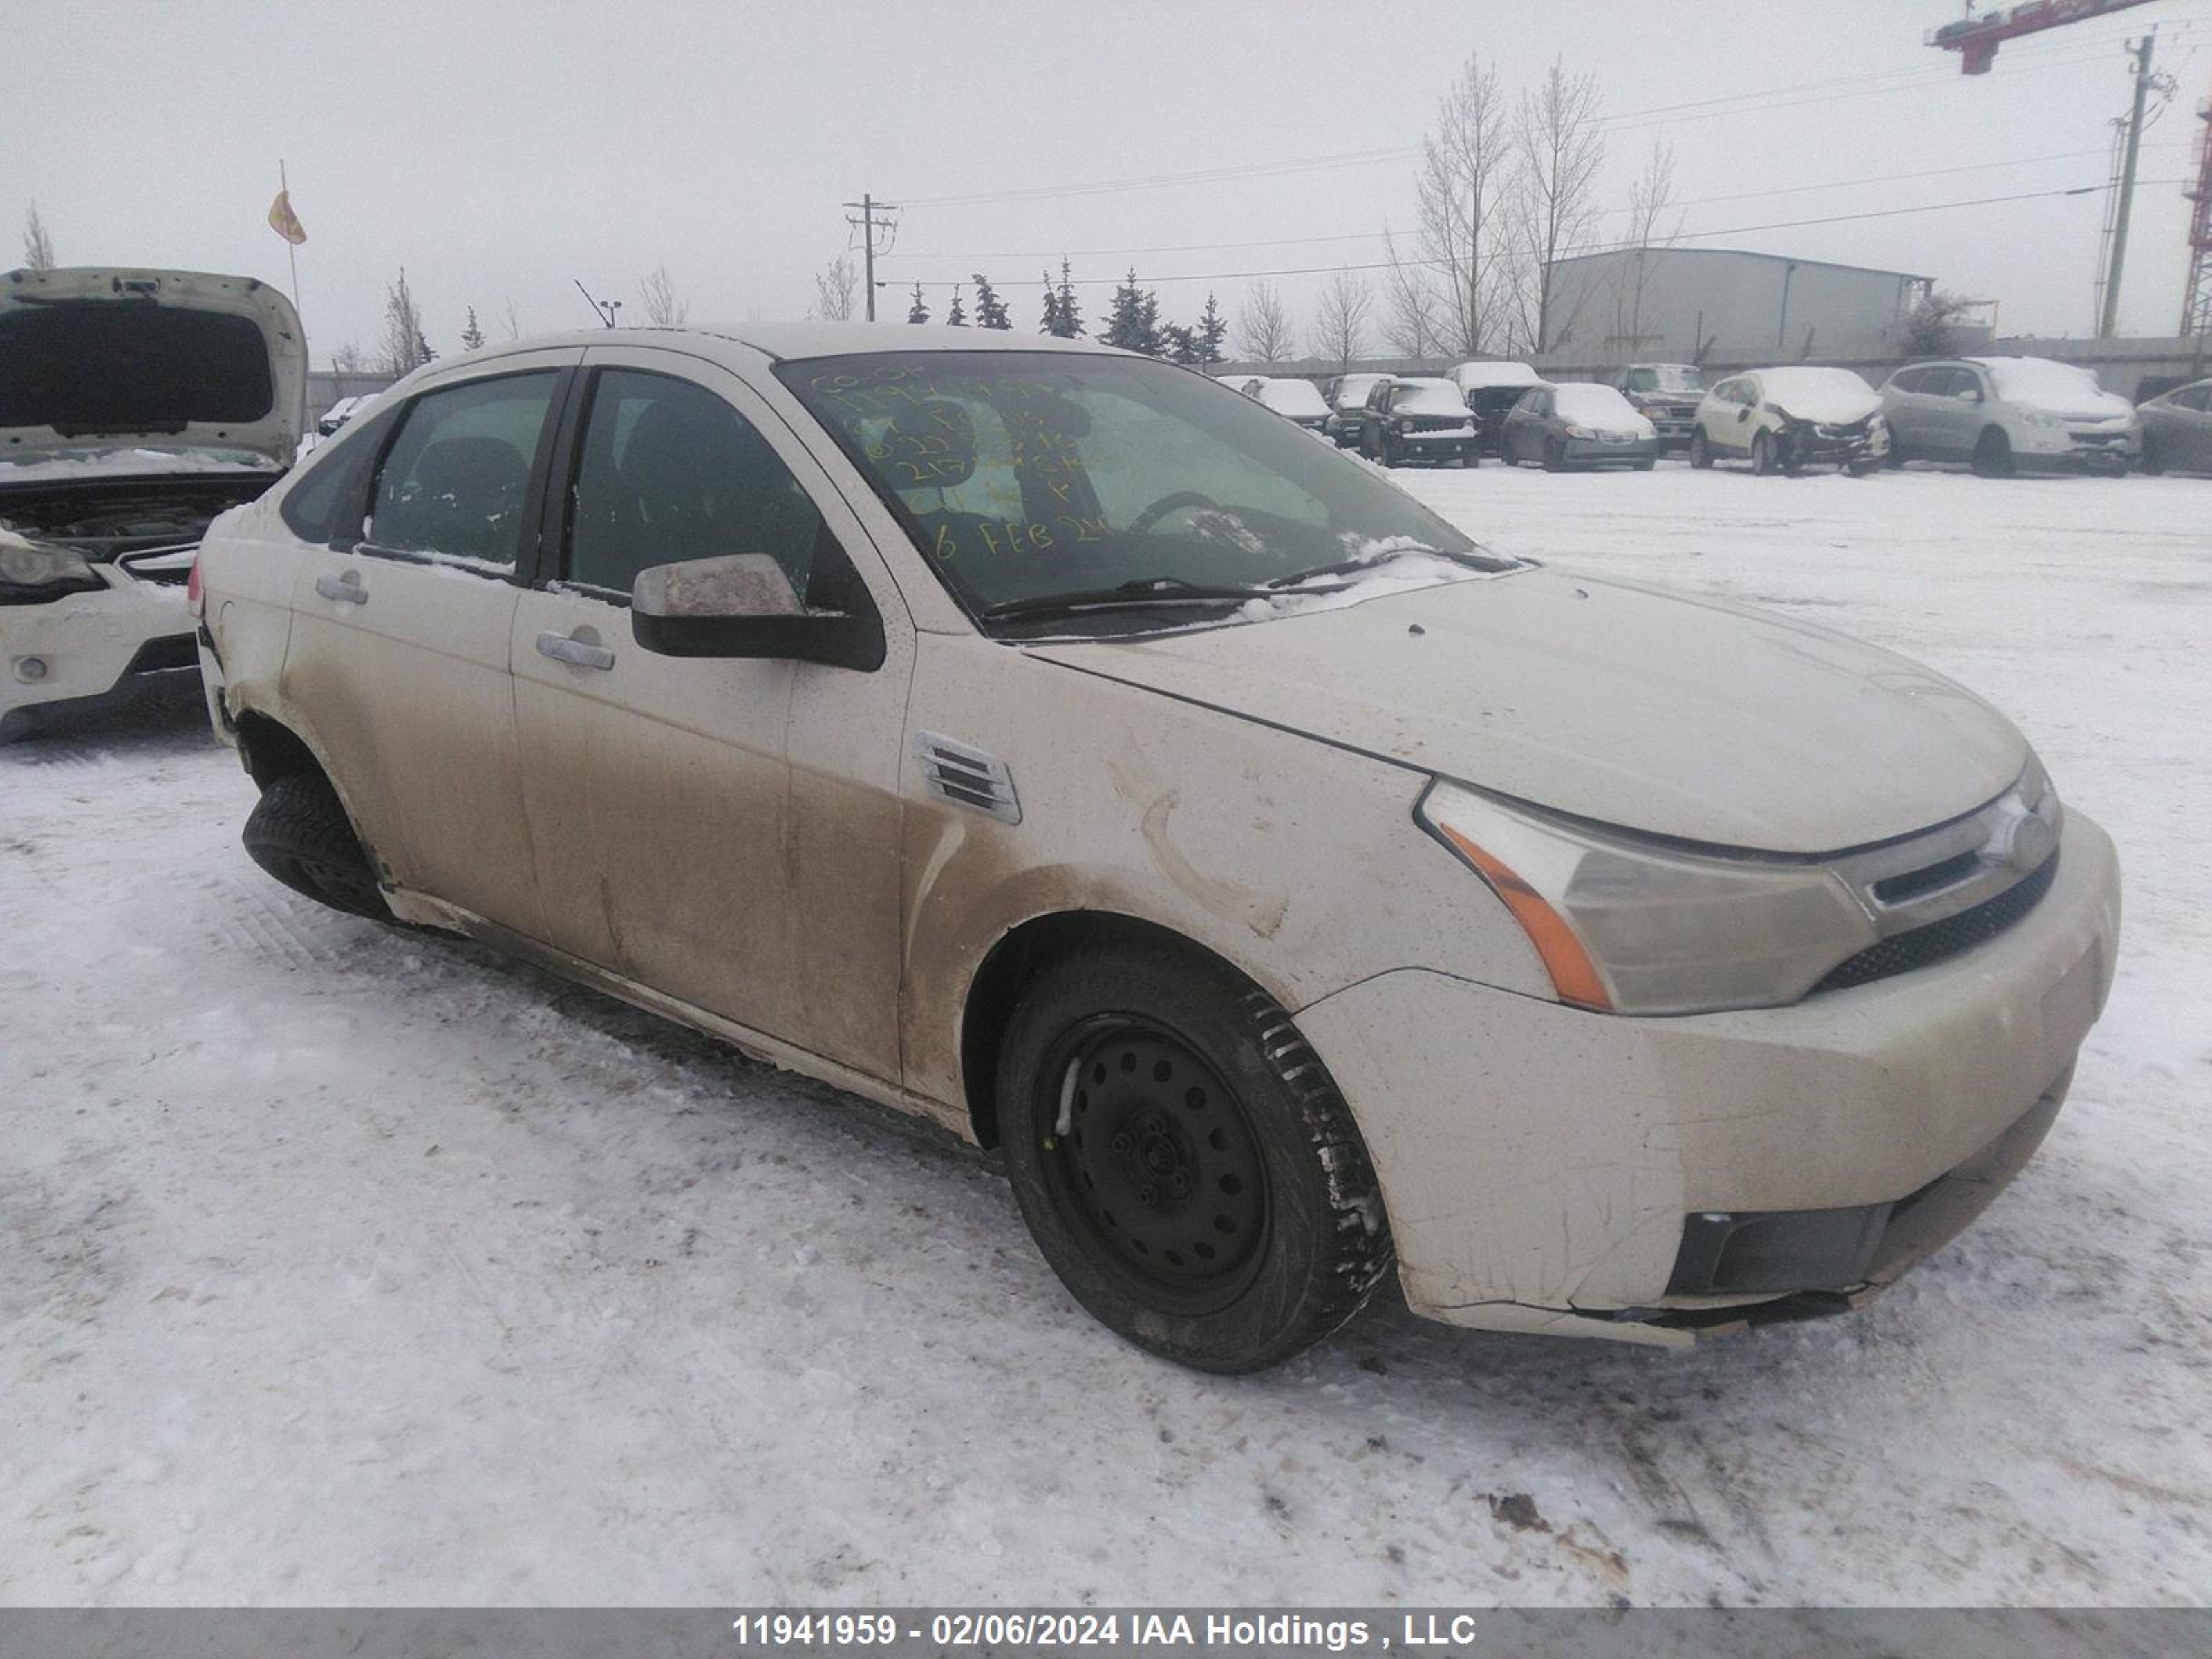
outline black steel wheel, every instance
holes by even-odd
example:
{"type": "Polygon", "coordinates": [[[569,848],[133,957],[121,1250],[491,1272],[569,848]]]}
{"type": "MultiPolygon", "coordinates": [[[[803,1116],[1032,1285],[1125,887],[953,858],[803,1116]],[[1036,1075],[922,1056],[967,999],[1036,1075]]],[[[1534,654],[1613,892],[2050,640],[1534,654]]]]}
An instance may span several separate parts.
{"type": "Polygon", "coordinates": [[[1076,1299],[1102,1323],[1140,1347],[1201,1370],[1239,1373],[1280,1363],[1329,1334],[1356,1312],[1393,1260],[1378,1188],[1362,1139],[1326,1069],[1278,1005],[1225,966],[1164,942],[1133,939],[1088,946],[1048,964],[1020,996],[1005,1035],[997,1075],[1000,1139],[1011,1184],[1041,1253],[1076,1299]]]}

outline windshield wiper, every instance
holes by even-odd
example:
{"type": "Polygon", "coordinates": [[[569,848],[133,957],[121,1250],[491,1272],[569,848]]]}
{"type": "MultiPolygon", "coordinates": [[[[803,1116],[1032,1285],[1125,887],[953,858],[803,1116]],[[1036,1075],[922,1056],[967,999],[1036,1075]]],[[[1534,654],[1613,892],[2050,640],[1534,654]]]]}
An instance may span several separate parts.
{"type": "Polygon", "coordinates": [[[1492,574],[1512,568],[1519,561],[1487,555],[1449,550],[1422,546],[1405,546],[1373,555],[1357,556],[1328,563],[1269,580],[1266,585],[1272,592],[1297,587],[1315,580],[1364,572],[1404,556],[1431,556],[1492,574]]]}
{"type": "Polygon", "coordinates": [[[1196,584],[1172,575],[1133,580],[1109,588],[1079,590],[1005,601],[984,608],[979,615],[988,621],[1025,619],[1080,613],[1086,611],[1217,605],[1271,597],[1270,587],[1196,584]]]}

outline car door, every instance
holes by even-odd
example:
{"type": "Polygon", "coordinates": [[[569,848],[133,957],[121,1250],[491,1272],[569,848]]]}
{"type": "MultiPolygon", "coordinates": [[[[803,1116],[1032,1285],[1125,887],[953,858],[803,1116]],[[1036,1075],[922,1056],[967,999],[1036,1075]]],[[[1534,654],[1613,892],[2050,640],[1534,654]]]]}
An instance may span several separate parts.
{"type": "Polygon", "coordinates": [[[1989,386],[1977,370],[1963,366],[1946,367],[1931,402],[1929,447],[1944,460],[1972,460],[1984,425],[1986,403],[1990,394],[1989,386]]]}
{"type": "Polygon", "coordinates": [[[1709,440],[1715,447],[1733,454],[1747,453],[1751,447],[1753,404],[1756,395],[1754,385],[1748,378],[1740,377],[1725,383],[1715,394],[1723,405],[1709,431],[1709,440]]]}
{"type": "Polygon", "coordinates": [[[1927,423],[1927,386],[1931,376],[1940,375],[1941,370],[1926,368],[1909,368],[1894,374],[1883,390],[1884,416],[1892,434],[1893,445],[1902,450],[1919,450],[1924,446],[1927,423]]]}
{"type": "Polygon", "coordinates": [[[670,349],[595,347],[562,437],[561,470],[548,507],[548,569],[515,610],[511,645],[525,800],[550,945],[726,1020],[893,1082],[898,1073],[900,755],[912,633],[872,546],[818,465],[750,388],[725,368],[670,349]],[[631,582],[647,567],[745,553],[769,553],[817,608],[874,610],[886,623],[885,664],[872,673],[786,659],[660,657],[635,645],[627,616],[631,582]]]}
{"type": "Polygon", "coordinates": [[[2167,400],[2168,412],[2160,422],[2160,440],[2168,465],[2197,470],[2212,470],[2212,382],[2181,389],[2167,400]]]}
{"type": "Polygon", "coordinates": [[[501,356],[475,372],[438,380],[394,413],[369,473],[356,532],[307,552],[295,574],[283,683],[284,697],[300,714],[372,854],[396,884],[520,932],[537,928],[536,887],[515,750],[507,641],[518,597],[535,550],[537,486],[550,453],[553,414],[580,354],[574,350],[501,356]]]}
{"type": "Polygon", "coordinates": [[[1500,446],[1510,446],[1510,453],[1513,459],[1540,458],[1549,412],[1547,395],[1539,389],[1523,393],[1507,414],[1500,446]]]}

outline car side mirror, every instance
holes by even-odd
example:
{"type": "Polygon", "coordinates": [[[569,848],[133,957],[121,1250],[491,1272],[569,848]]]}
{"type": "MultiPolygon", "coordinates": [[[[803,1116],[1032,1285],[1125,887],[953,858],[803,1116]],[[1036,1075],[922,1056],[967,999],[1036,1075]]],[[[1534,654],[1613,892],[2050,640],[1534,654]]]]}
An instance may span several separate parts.
{"type": "Polygon", "coordinates": [[[794,659],[866,671],[880,666],[886,653],[879,617],[806,608],[780,563],[766,555],[750,553],[651,567],[640,572],[633,585],[631,610],[633,637],[642,650],[673,657],[794,659]]]}
{"type": "Polygon", "coordinates": [[[1956,395],[1959,400],[1968,404],[1978,405],[1984,401],[1983,395],[1978,387],[1968,386],[1960,391],[1956,395]]]}

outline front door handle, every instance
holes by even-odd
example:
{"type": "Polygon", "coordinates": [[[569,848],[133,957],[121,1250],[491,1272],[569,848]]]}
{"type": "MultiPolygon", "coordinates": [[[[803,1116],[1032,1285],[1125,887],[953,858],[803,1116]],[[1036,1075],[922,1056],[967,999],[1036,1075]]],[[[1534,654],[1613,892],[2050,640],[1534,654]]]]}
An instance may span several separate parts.
{"type": "Polygon", "coordinates": [[[537,635],[537,648],[541,654],[571,665],[594,670],[611,670],[616,659],[614,650],[592,641],[547,630],[537,635]]]}
{"type": "Polygon", "coordinates": [[[368,602],[368,595],[357,573],[349,570],[337,576],[318,576],[314,589],[321,598],[344,604],[362,605],[368,602]]]}

